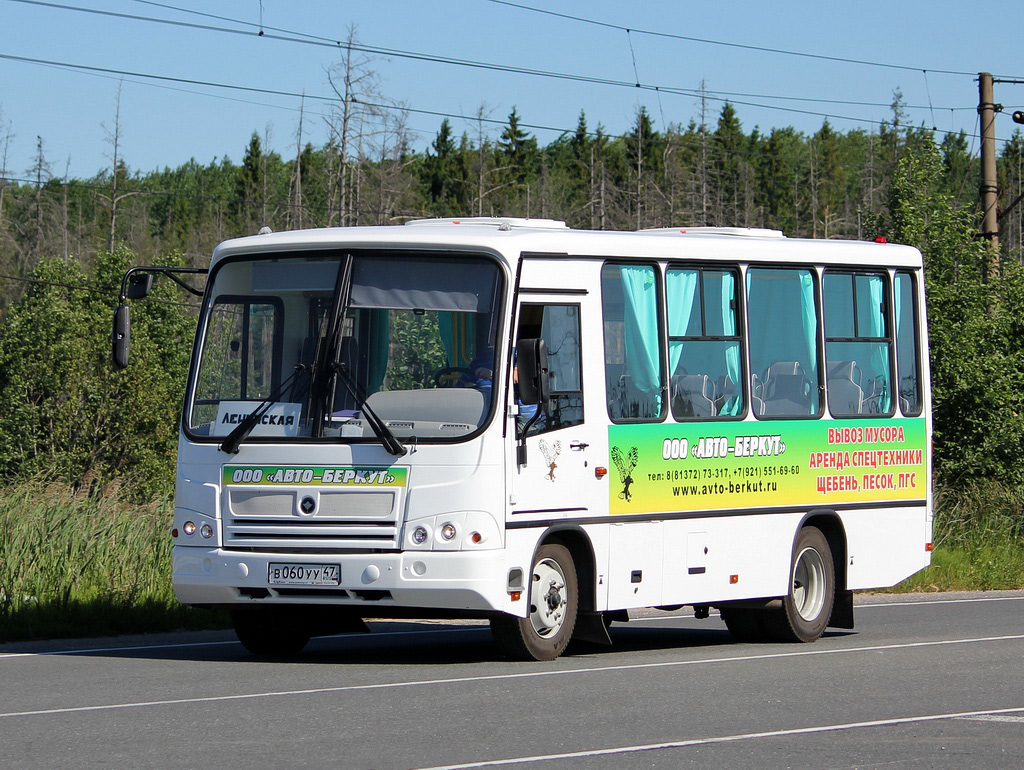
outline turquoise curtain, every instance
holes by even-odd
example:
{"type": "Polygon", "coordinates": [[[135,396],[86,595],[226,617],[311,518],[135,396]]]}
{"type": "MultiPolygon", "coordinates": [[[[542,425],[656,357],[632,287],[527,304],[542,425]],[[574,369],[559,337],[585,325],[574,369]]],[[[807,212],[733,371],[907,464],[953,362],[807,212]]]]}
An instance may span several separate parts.
{"type": "Polygon", "coordinates": [[[458,312],[438,311],[438,321],[439,333],[446,355],[449,366],[467,368],[473,359],[472,340],[472,330],[470,322],[471,314],[458,312]]]}
{"type": "MultiPolygon", "coordinates": [[[[688,334],[687,325],[692,312],[697,286],[698,272],[694,270],[670,270],[667,274],[667,309],[669,336],[684,336],[688,334]]],[[[669,344],[670,365],[669,371],[675,375],[683,349],[683,342],[676,341],[669,344]]]]}
{"type": "Polygon", "coordinates": [[[808,272],[802,270],[800,275],[802,320],[808,366],[808,376],[817,369],[817,347],[816,343],[817,337],[817,316],[815,302],[813,276],[808,272]]]}
{"type": "Polygon", "coordinates": [[[624,299],[625,330],[624,339],[624,352],[627,371],[630,375],[637,390],[650,396],[655,415],[661,412],[661,396],[657,286],[653,268],[646,266],[619,266],[624,299]]]}
{"type": "Polygon", "coordinates": [[[367,353],[368,367],[368,392],[372,393],[381,390],[388,366],[390,354],[390,311],[383,309],[368,310],[368,349],[367,353]]]}
{"type": "MultiPolygon", "coordinates": [[[[728,416],[734,416],[740,414],[742,407],[742,397],[740,347],[738,342],[730,344],[726,347],[725,356],[728,375],[738,393],[723,403],[720,414],[728,416]]],[[[728,335],[733,335],[737,334],[735,299],[736,295],[735,276],[731,273],[722,274],[721,291],[723,334],[728,335]]]]}
{"type": "MultiPolygon", "coordinates": [[[[885,283],[882,276],[872,275],[866,277],[868,284],[869,299],[870,303],[871,336],[877,338],[883,338],[887,336],[885,325],[885,319],[882,309],[885,305],[885,283]]],[[[891,378],[889,368],[888,346],[883,343],[874,343],[872,357],[872,365],[877,375],[882,377],[882,390],[879,396],[878,406],[880,412],[889,412],[891,405],[891,378]]]]}

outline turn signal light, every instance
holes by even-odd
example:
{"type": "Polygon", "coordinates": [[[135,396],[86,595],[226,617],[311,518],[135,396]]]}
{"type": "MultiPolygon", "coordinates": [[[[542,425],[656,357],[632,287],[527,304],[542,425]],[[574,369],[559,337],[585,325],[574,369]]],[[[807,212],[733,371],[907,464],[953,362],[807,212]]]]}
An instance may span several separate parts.
{"type": "Polygon", "coordinates": [[[606,467],[595,467],[595,477],[599,479],[607,475],[608,471],[606,467]]]}
{"type": "Polygon", "coordinates": [[[925,544],[925,548],[926,552],[932,552],[933,550],[933,543],[930,542],[925,544]]]}
{"type": "Polygon", "coordinates": [[[510,593],[510,597],[511,601],[519,601],[521,598],[521,591],[514,591],[510,593]]]}
{"type": "Polygon", "coordinates": [[[739,575],[730,575],[730,581],[729,579],[730,584],[737,584],[739,581],[739,575]]]}

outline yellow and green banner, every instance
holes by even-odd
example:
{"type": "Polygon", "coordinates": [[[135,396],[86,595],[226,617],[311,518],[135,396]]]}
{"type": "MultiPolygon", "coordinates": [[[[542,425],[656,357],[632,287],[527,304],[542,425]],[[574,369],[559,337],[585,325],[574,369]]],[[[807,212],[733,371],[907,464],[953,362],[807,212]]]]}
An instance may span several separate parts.
{"type": "Polygon", "coordinates": [[[610,512],[616,514],[786,506],[810,507],[835,503],[925,500],[928,488],[925,419],[835,421],[809,420],[715,423],[610,425],[609,430],[610,454],[617,473],[611,475],[610,512]]]}
{"type": "Polygon", "coordinates": [[[407,468],[310,466],[250,465],[224,465],[222,479],[224,485],[242,486],[293,485],[322,485],[336,487],[404,487],[407,483],[407,468]]]}

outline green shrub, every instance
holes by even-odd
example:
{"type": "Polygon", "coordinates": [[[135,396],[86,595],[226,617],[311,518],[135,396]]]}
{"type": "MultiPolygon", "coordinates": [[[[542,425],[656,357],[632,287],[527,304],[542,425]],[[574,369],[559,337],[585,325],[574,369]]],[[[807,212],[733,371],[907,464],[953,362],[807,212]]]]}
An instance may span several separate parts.
{"type": "Polygon", "coordinates": [[[935,548],[931,566],[901,584],[898,591],[929,591],[1015,589],[1024,587],[1024,521],[1021,516],[1024,505],[1024,495],[1018,487],[994,480],[964,480],[956,486],[941,487],[937,490],[933,538],[935,548]]]}

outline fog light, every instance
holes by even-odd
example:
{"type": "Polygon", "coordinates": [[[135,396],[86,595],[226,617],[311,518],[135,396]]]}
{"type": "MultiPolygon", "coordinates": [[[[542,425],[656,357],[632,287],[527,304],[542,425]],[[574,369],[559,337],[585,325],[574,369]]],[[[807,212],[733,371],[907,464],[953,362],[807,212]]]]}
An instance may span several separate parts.
{"type": "Polygon", "coordinates": [[[440,534],[443,540],[450,541],[457,535],[456,528],[452,523],[446,523],[441,527],[440,534]]]}
{"type": "Polygon", "coordinates": [[[182,527],[183,533],[191,537],[195,533],[197,528],[194,522],[190,521],[186,521],[182,527]]]}
{"type": "Polygon", "coordinates": [[[422,526],[417,526],[413,531],[411,537],[413,543],[419,545],[425,543],[428,537],[428,532],[426,528],[422,526]]]}
{"type": "Polygon", "coordinates": [[[206,539],[212,538],[214,533],[212,527],[208,523],[204,523],[200,529],[200,533],[203,538],[206,539]]]}

